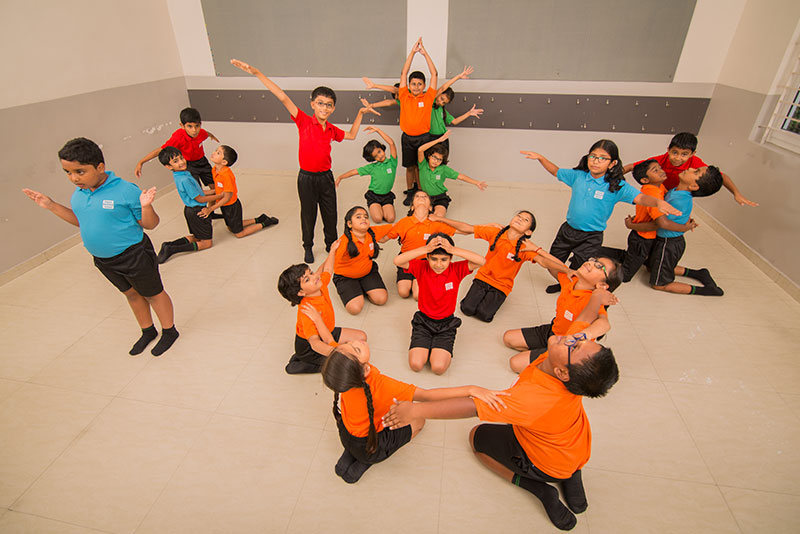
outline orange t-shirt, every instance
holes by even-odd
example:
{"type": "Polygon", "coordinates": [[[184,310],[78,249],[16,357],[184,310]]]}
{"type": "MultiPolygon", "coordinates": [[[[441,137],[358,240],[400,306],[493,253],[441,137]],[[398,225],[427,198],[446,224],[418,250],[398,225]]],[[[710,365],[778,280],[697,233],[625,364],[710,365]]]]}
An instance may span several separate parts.
{"type": "Polygon", "coordinates": [[[433,87],[416,97],[410,93],[407,87],[400,87],[398,94],[398,99],[400,103],[400,125],[402,132],[410,136],[418,136],[428,133],[430,129],[431,114],[437,90],[433,87]]]}
{"type": "MultiPolygon", "coordinates": [[[[488,422],[508,423],[512,425],[515,436],[530,460],[536,467],[552,477],[563,479],[568,478],[588,462],[591,451],[591,431],[589,421],[582,405],[582,397],[569,392],[561,380],[540,370],[539,366],[549,355],[545,352],[521,372],[515,383],[506,391],[510,395],[502,397],[507,407],[498,412],[479,399],[474,399],[479,419],[488,422]]],[[[577,332],[586,327],[589,323],[574,323],[571,332],[577,332]]]]}
{"type": "Polygon", "coordinates": [[[455,235],[455,228],[440,222],[434,222],[427,218],[423,221],[419,221],[413,214],[402,219],[395,223],[391,230],[387,235],[389,239],[400,238],[401,242],[401,253],[424,246],[431,235],[438,232],[442,232],[450,236],[455,235]]]}
{"type": "MultiPolygon", "coordinates": [[[[516,241],[508,240],[507,231],[498,239],[494,250],[487,251],[486,262],[477,272],[475,278],[481,280],[502,292],[507,296],[513,288],[514,280],[525,260],[533,262],[538,253],[530,251],[520,251],[519,256],[523,261],[517,262],[513,259],[516,248],[516,241]]],[[[483,239],[492,244],[500,229],[490,226],[474,226],[474,238],[483,239]]]]}
{"type": "MultiPolygon", "coordinates": [[[[592,294],[592,290],[576,290],[575,287],[578,281],[578,277],[574,276],[570,280],[565,273],[558,273],[558,279],[561,286],[561,292],[557,300],[556,307],[556,315],[553,322],[552,329],[555,335],[566,335],[574,321],[588,303],[592,294]]],[[[601,307],[599,311],[599,315],[607,315],[605,308],[601,307]]]]}
{"type": "MultiPolygon", "coordinates": [[[[321,315],[325,325],[330,332],[335,328],[335,319],[333,306],[329,295],[328,286],[331,280],[331,274],[328,272],[322,272],[321,277],[322,284],[321,291],[321,295],[308,297],[304,297],[298,306],[296,331],[297,335],[307,340],[314,335],[320,335],[313,321],[302,312],[302,306],[307,303],[316,309],[321,315]]],[[[331,343],[333,347],[337,343],[331,343]]]]}
{"type": "MultiPolygon", "coordinates": [[[[372,268],[373,261],[371,257],[374,253],[374,245],[371,237],[367,232],[364,241],[360,241],[354,234],[351,239],[358,249],[358,253],[355,257],[351,257],[347,251],[348,247],[348,240],[344,235],[340,237],[340,243],[335,253],[334,273],[343,276],[350,278],[361,278],[367,275],[372,268]]],[[[393,229],[391,224],[377,226],[371,227],[375,235],[376,242],[381,239],[393,229]]]]}
{"type": "MultiPolygon", "coordinates": [[[[657,209],[659,208],[637,205],[635,206],[635,215],[632,222],[637,223],[653,221],[664,214],[657,209]]],[[[644,184],[641,189],[641,193],[663,200],[667,190],[662,183],[658,186],[648,184],[644,184]]],[[[647,232],[637,232],[642,238],[649,239],[656,239],[656,230],[647,232]]]]}
{"type": "Polygon", "coordinates": [[[212,173],[214,182],[215,194],[219,194],[225,192],[231,192],[232,196],[229,202],[223,205],[227,206],[235,203],[238,198],[237,194],[238,192],[234,175],[229,167],[223,167],[220,171],[216,171],[216,167],[212,167],[212,173]]]}
{"type": "MultiPolygon", "coordinates": [[[[374,410],[373,419],[376,431],[379,432],[383,429],[382,418],[389,410],[393,403],[393,399],[400,401],[412,401],[416,390],[416,386],[402,382],[381,374],[377,368],[368,363],[370,371],[365,380],[370,387],[374,410]]],[[[363,388],[357,387],[342,393],[340,397],[342,420],[349,433],[357,437],[367,437],[369,430],[369,419],[366,396],[363,388]]]]}

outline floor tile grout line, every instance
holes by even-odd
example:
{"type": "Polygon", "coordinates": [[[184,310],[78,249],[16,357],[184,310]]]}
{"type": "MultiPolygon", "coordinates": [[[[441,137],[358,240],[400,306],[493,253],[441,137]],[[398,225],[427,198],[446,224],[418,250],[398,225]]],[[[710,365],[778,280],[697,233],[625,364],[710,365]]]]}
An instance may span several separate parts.
{"type": "Polygon", "coordinates": [[[321,444],[325,434],[324,423],[323,424],[323,428],[320,429],[319,437],[313,454],[306,468],[302,483],[299,489],[285,528],[283,532],[288,533],[295,515],[304,490],[308,481],[314,461],[319,453],[321,444]]]}
{"type": "Polygon", "coordinates": [[[7,510],[16,514],[26,515],[39,518],[55,522],[66,525],[68,525],[104,534],[116,534],[115,532],[111,531],[104,530],[86,526],[81,524],[52,518],[38,514],[27,512],[18,511],[10,509],[7,510]]]}

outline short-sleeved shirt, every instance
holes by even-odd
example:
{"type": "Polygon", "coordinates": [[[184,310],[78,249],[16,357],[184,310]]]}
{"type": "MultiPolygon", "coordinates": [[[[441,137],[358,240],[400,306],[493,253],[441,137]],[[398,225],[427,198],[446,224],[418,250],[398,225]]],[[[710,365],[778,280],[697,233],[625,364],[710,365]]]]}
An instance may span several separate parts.
{"type": "Polygon", "coordinates": [[[188,161],[194,161],[205,157],[204,150],[202,144],[209,136],[208,132],[201,128],[197,136],[193,138],[189,136],[185,129],[179,127],[172,135],[160,148],[171,146],[180,150],[184,158],[188,161]]]}
{"type": "Polygon", "coordinates": [[[224,205],[226,206],[234,204],[238,198],[238,190],[234,175],[229,167],[223,167],[221,170],[217,171],[216,167],[212,167],[212,173],[214,182],[215,194],[219,194],[225,192],[232,192],[232,198],[224,205]]]}
{"type": "MultiPolygon", "coordinates": [[[[558,280],[561,286],[561,291],[556,304],[556,314],[553,321],[552,330],[555,335],[566,335],[575,320],[588,303],[592,294],[592,290],[578,290],[574,288],[578,281],[578,276],[569,277],[564,273],[558,273],[558,280]]],[[[601,307],[599,311],[599,316],[608,316],[605,308],[601,307]]]]}
{"type": "Polygon", "coordinates": [[[440,136],[447,132],[447,125],[450,125],[454,121],[454,117],[443,107],[438,108],[434,107],[431,113],[430,129],[429,134],[436,136],[440,136]]]}
{"type": "Polygon", "coordinates": [[[451,236],[455,234],[454,228],[441,222],[434,222],[427,218],[420,222],[414,215],[403,218],[395,223],[391,230],[387,235],[389,239],[394,239],[399,237],[401,241],[401,253],[424,246],[431,235],[435,233],[441,232],[451,236]]]}
{"type": "Polygon", "coordinates": [[[431,119],[430,115],[436,95],[436,88],[431,88],[417,96],[412,95],[407,87],[400,87],[397,98],[400,102],[400,126],[402,131],[409,136],[417,136],[425,134],[429,132],[431,119]]]}
{"type": "Polygon", "coordinates": [[[292,118],[297,125],[299,136],[299,164],[301,169],[310,172],[323,172],[331,170],[331,145],[333,141],[342,142],[346,133],[326,120],[324,131],[315,115],[310,116],[298,108],[296,116],[292,118]]]}
{"type": "MultiPolygon", "coordinates": [[[[382,418],[389,410],[393,404],[393,399],[400,401],[412,401],[416,390],[416,386],[402,382],[381,374],[379,370],[371,364],[367,364],[370,370],[365,379],[370,388],[373,405],[373,421],[377,433],[383,430],[382,418]]],[[[357,437],[364,437],[368,435],[369,429],[369,417],[365,392],[362,387],[356,387],[340,394],[340,401],[342,420],[349,433],[357,437]]]]}
{"type": "Polygon", "coordinates": [[[343,276],[351,278],[361,278],[367,275],[372,268],[374,249],[378,241],[391,231],[392,225],[388,224],[371,227],[375,235],[375,244],[368,233],[362,242],[356,236],[351,234],[353,243],[357,246],[358,253],[355,257],[351,257],[347,251],[348,247],[348,239],[343,234],[340,238],[340,244],[336,250],[334,264],[334,273],[343,276]]]}
{"type": "Polygon", "coordinates": [[[438,165],[435,169],[431,169],[426,158],[419,162],[418,161],[420,188],[431,196],[442,194],[448,192],[443,182],[447,179],[457,179],[459,173],[446,165],[438,165]]]}
{"type": "Polygon", "coordinates": [[[394,182],[398,162],[396,158],[391,156],[386,158],[383,162],[373,162],[358,168],[357,171],[360,176],[369,175],[371,178],[368,189],[379,195],[384,195],[389,193],[392,189],[394,182]]]}
{"type": "MultiPolygon", "coordinates": [[[[543,472],[555,478],[567,479],[588,462],[591,452],[591,428],[582,404],[582,398],[568,391],[562,381],[540,370],[539,365],[550,356],[545,352],[521,372],[514,384],[506,391],[510,395],[502,397],[506,407],[498,412],[479,399],[474,399],[479,420],[490,422],[507,423],[512,425],[515,436],[532,463],[543,472]]],[[[586,327],[588,323],[575,323],[573,333],[586,327]]]]}
{"type": "Polygon", "coordinates": [[[451,262],[447,269],[440,274],[436,274],[430,267],[426,259],[415,259],[410,261],[408,271],[415,276],[419,285],[419,298],[418,302],[419,310],[427,316],[433,319],[443,319],[454,315],[460,283],[471,271],[466,260],[451,262]]]}
{"type": "Polygon", "coordinates": [[[85,248],[94,256],[100,258],[109,258],[119,254],[129,247],[142,241],[143,237],[143,230],[139,222],[142,218],[142,209],[140,200],[141,190],[137,185],[120,178],[111,171],[106,171],[107,179],[95,190],[76,188],[71,198],[71,208],[78,220],[81,237],[85,248]]]}
{"type": "Polygon", "coordinates": [[[181,199],[186,206],[193,207],[202,207],[206,204],[194,200],[199,196],[204,196],[204,193],[197,180],[187,171],[174,171],[173,176],[177,190],[181,199]]]}
{"type": "MultiPolygon", "coordinates": [[[[675,166],[671,164],[667,153],[647,159],[652,159],[656,160],[665,172],[668,178],[661,184],[668,190],[674,189],[679,184],[679,173],[690,168],[695,169],[708,166],[702,159],[693,154],[682,166],[675,166]]],[[[634,166],[639,163],[647,160],[643,160],[634,164],[634,166]]]]}
{"type": "Polygon", "coordinates": [[[638,190],[625,182],[620,183],[621,188],[614,192],[609,191],[609,184],[604,180],[605,176],[596,179],[587,171],[560,168],[557,173],[558,180],[573,188],[566,218],[569,225],[576,229],[587,232],[594,231],[604,231],[607,226],[607,222],[613,211],[614,205],[618,202],[626,202],[631,203],[640,194],[638,190]]]}
{"type": "MultiPolygon", "coordinates": [[[[486,255],[486,262],[477,272],[475,278],[483,281],[502,292],[507,296],[513,288],[514,280],[522,265],[526,261],[533,261],[538,254],[531,251],[520,251],[519,256],[523,261],[518,262],[513,259],[516,251],[516,242],[509,239],[506,231],[497,241],[494,250],[489,250],[486,255]]],[[[474,238],[485,240],[493,244],[500,229],[490,226],[474,226],[474,238]]]]}
{"type": "MultiPolygon", "coordinates": [[[[636,205],[635,211],[635,215],[632,222],[637,223],[651,222],[655,220],[663,214],[658,208],[640,205],[636,205]]],[[[667,189],[661,184],[657,186],[649,184],[644,184],[641,189],[641,193],[659,199],[663,200],[667,189]]],[[[656,230],[644,232],[641,231],[637,232],[643,239],[655,239],[656,235],[656,230]]]]}
{"type": "MultiPolygon", "coordinates": [[[[313,321],[302,312],[302,308],[305,304],[309,304],[319,312],[328,331],[332,331],[335,326],[335,318],[334,311],[328,289],[332,277],[329,272],[322,272],[321,277],[322,286],[321,289],[321,295],[304,297],[298,306],[296,332],[298,336],[307,340],[314,335],[320,335],[313,321]]],[[[335,342],[330,345],[336,345],[335,342]]]]}
{"type": "MultiPolygon", "coordinates": [[[[667,215],[667,219],[679,224],[686,224],[690,217],[693,205],[693,201],[692,192],[685,190],[672,189],[666,193],[665,199],[668,203],[681,212],[681,216],[667,215]]],[[[658,228],[657,233],[657,237],[670,238],[677,237],[683,235],[683,232],[674,231],[658,228]]]]}

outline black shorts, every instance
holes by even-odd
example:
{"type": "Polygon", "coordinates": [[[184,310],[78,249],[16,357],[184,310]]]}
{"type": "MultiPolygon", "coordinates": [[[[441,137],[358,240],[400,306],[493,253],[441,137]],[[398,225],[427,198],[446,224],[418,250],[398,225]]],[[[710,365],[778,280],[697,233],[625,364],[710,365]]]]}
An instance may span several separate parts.
{"type": "Polygon", "coordinates": [[[365,193],[364,198],[366,199],[368,206],[374,204],[378,204],[382,206],[388,205],[392,205],[396,197],[394,193],[390,191],[389,193],[385,194],[378,194],[370,190],[365,193]]]}
{"type": "Polygon", "coordinates": [[[522,328],[521,331],[528,349],[532,351],[545,348],[546,350],[548,338],[554,334],[552,329],[553,321],[549,323],[533,327],[522,328]]]}
{"type": "Polygon", "coordinates": [[[369,291],[376,289],[387,289],[378,271],[378,264],[373,260],[371,269],[368,274],[360,278],[351,278],[336,274],[333,275],[332,279],[343,304],[347,304],[352,299],[365,294],[369,291]]]}
{"type": "Polygon", "coordinates": [[[557,482],[564,479],[558,479],[546,474],[533,464],[518,441],[511,424],[497,424],[485,423],[478,426],[473,437],[473,444],[476,452],[483,453],[497,461],[515,473],[541,482],[557,482]]]}
{"type": "Polygon", "coordinates": [[[404,133],[401,135],[402,161],[402,166],[406,168],[418,166],[418,148],[432,139],[429,133],[416,136],[410,136],[404,133]]]}
{"type": "Polygon", "coordinates": [[[549,252],[554,256],[563,262],[566,262],[572,252],[573,256],[570,265],[571,269],[576,269],[591,257],[598,257],[603,240],[603,231],[594,231],[588,232],[575,229],[565,222],[561,226],[552,244],[549,252]]]}
{"type": "Polygon", "coordinates": [[[623,282],[629,282],[635,275],[641,266],[647,262],[655,243],[655,239],[647,239],[640,236],[638,232],[631,230],[627,240],[627,248],[624,260],[622,264],[623,268],[623,282]]]}
{"type": "Polygon", "coordinates": [[[671,238],[656,237],[653,247],[650,257],[650,285],[662,287],[674,281],[675,277],[674,271],[677,266],[685,250],[685,240],[683,235],[671,238]]]}
{"type": "Polygon", "coordinates": [[[445,209],[448,209],[452,199],[445,193],[444,193],[430,197],[431,206],[435,208],[435,207],[440,205],[445,207],[445,209]]]}
{"type": "Polygon", "coordinates": [[[358,437],[351,435],[344,425],[340,418],[337,422],[340,440],[344,448],[360,462],[368,464],[374,464],[385,460],[404,445],[411,441],[412,434],[411,425],[407,425],[398,429],[393,430],[385,428],[377,433],[377,447],[375,452],[371,454],[367,454],[366,449],[367,437],[358,437]]]}
{"type": "Polygon", "coordinates": [[[212,220],[210,216],[205,218],[200,217],[198,214],[204,207],[196,207],[184,206],[184,216],[190,233],[198,240],[211,240],[213,233],[212,220]]]}
{"type": "Polygon", "coordinates": [[[226,225],[231,232],[235,234],[243,231],[243,212],[240,200],[238,198],[232,205],[221,206],[221,211],[226,225]]]}
{"type": "Polygon", "coordinates": [[[461,311],[468,316],[473,316],[485,322],[491,322],[495,314],[506,299],[506,295],[501,291],[482,280],[474,279],[472,285],[464,298],[460,304],[461,311]]]}
{"type": "Polygon", "coordinates": [[[158,295],[164,290],[158,267],[157,256],[152,243],[145,232],[142,241],[129,247],[119,254],[109,258],[102,258],[94,257],[94,264],[97,268],[119,291],[124,292],[132,288],[145,297],[152,297],[158,295]]]}
{"type": "Polygon", "coordinates": [[[452,357],[454,343],[457,330],[461,323],[461,319],[453,315],[439,320],[430,318],[419,310],[414,315],[411,322],[412,328],[411,339],[409,349],[418,348],[425,348],[429,350],[436,348],[448,351],[452,357]]]}
{"type": "Polygon", "coordinates": [[[212,168],[206,157],[204,156],[199,159],[186,162],[187,166],[186,170],[202,184],[208,186],[213,186],[214,182],[213,179],[212,168]]]}
{"type": "Polygon", "coordinates": [[[397,267],[397,277],[396,281],[398,282],[402,280],[407,280],[412,281],[415,279],[414,275],[409,272],[401,267],[397,267]]]}
{"type": "MultiPolygon", "coordinates": [[[[314,351],[308,340],[296,335],[294,344],[295,352],[291,357],[285,369],[288,374],[303,374],[320,372],[322,364],[324,363],[326,356],[314,351]]],[[[341,327],[335,327],[331,332],[333,339],[338,342],[341,335],[341,327]]]]}

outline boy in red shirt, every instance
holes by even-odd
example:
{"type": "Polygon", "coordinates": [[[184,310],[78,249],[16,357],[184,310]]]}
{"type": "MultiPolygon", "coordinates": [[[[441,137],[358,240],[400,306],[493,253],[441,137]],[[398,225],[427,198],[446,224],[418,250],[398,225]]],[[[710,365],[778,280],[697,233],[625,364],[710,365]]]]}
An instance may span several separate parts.
{"type": "Polygon", "coordinates": [[[429,237],[425,246],[404,252],[394,258],[394,264],[407,270],[417,279],[419,287],[418,309],[412,320],[412,332],[409,353],[409,365],[413,371],[420,371],[429,360],[432,371],[437,374],[443,374],[450,365],[457,328],[461,325],[461,319],[454,315],[460,282],[476,268],[485,264],[485,258],[476,253],[455,247],[451,238],[446,234],[437,231],[429,237]],[[451,262],[453,254],[462,257],[465,261],[451,262]],[[426,260],[415,259],[426,254],[426,260]]]}

